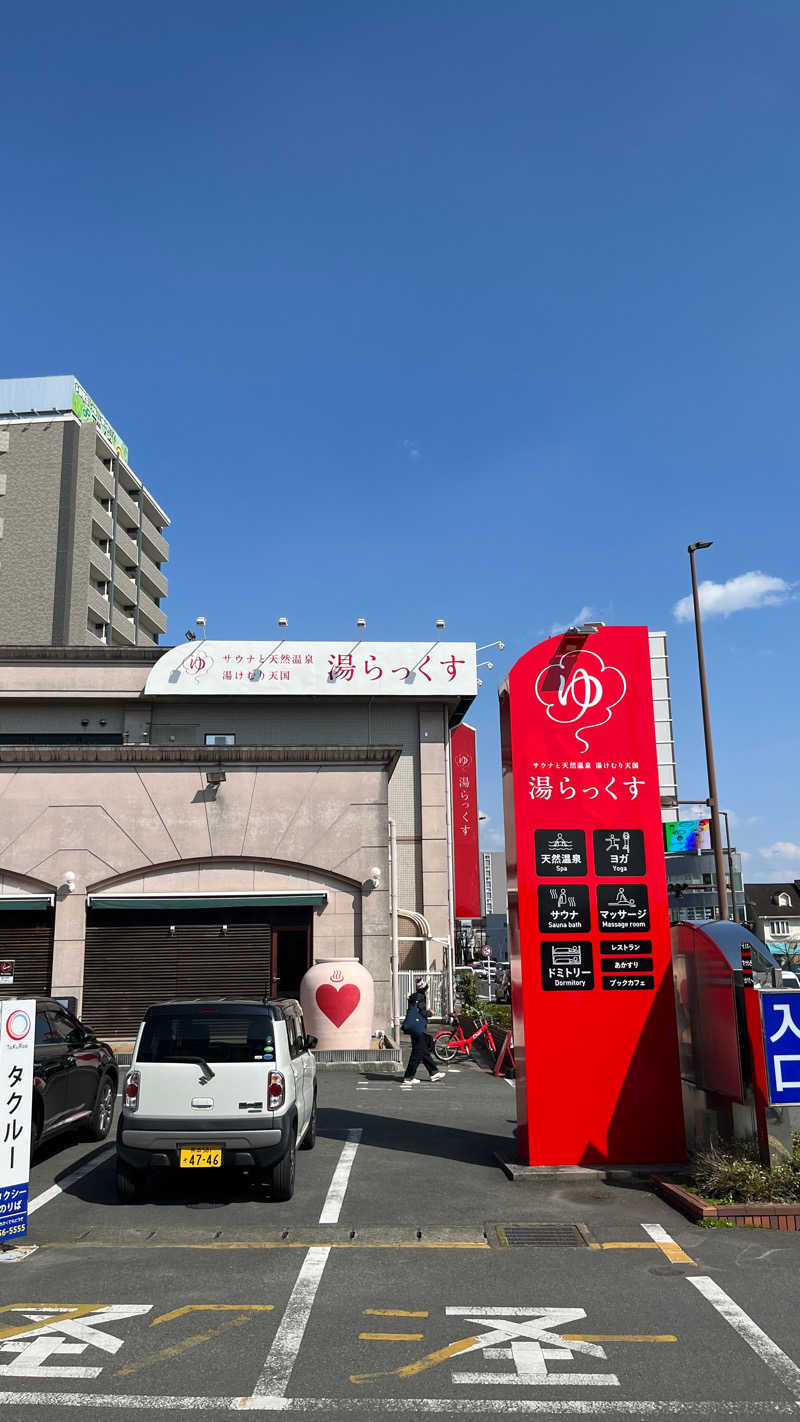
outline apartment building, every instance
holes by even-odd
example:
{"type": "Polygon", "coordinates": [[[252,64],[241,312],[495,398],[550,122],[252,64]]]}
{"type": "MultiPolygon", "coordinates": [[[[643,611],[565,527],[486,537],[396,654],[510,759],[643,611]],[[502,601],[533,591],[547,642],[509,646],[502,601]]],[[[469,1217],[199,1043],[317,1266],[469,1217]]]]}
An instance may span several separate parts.
{"type": "Polygon", "coordinates": [[[171,520],[130,467],[127,447],[74,376],[0,380],[0,645],[71,646],[82,645],[155,646],[166,631],[167,619],[162,607],[168,591],[165,570],[170,551],[163,532],[171,520]]]}

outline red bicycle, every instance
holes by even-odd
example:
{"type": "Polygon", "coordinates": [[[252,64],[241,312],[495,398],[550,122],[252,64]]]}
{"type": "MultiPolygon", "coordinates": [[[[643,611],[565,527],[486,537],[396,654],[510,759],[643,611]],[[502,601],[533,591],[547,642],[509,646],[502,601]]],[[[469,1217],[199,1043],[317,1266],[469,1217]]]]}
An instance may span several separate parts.
{"type": "Polygon", "coordinates": [[[470,1057],[473,1044],[482,1037],[486,1037],[486,1043],[496,1057],[498,1049],[487,1021],[484,1017],[470,1037],[466,1037],[458,1018],[453,1016],[452,1021],[454,1025],[439,1032],[434,1036],[433,1051],[438,1060],[447,1063],[452,1062],[459,1053],[470,1057]]]}

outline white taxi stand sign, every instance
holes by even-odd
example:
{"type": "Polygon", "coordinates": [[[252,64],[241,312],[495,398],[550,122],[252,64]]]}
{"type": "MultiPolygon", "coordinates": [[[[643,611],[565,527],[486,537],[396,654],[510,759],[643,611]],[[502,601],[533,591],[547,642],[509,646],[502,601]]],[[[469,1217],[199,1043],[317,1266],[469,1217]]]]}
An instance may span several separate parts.
{"type": "Polygon", "coordinates": [[[36,1011],[36,1001],[11,999],[0,1003],[0,1241],[21,1238],[27,1231],[32,1109],[32,1088],[36,1011]]]}

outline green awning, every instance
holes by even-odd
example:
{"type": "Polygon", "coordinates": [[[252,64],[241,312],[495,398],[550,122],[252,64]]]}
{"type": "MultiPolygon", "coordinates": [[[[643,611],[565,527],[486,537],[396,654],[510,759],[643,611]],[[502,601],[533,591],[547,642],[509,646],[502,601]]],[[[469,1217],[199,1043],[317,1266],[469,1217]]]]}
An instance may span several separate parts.
{"type": "Polygon", "coordinates": [[[51,895],[34,896],[28,895],[16,897],[10,896],[0,896],[0,910],[27,911],[40,911],[45,910],[52,906],[55,898],[51,895]]]}
{"type": "Polygon", "coordinates": [[[92,909],[117,910],[149,910],[216,909],[294,907],[318,907],[327,903],[327,892],[299,894],[209,894],[113,896],[88,895],[88,906],[92,909]]]}

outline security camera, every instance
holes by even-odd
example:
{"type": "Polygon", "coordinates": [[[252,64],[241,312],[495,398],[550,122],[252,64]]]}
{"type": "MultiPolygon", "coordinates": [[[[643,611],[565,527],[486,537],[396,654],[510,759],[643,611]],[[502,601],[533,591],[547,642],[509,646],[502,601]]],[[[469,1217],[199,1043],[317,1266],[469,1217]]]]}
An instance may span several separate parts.
{"type": "Polygon", "coordinates": [[[278,622],[278,626],[281,628],[286,628],[288,625],[288,621],[286,617],[279,617],[278,622]]]}
{"type": "Polygon", "coordinates": [[[437,619],[435,624],[437,629],[441,631],[445,629],[445,621],[442,619],[437,619]]]}
{"type": "Polygon", "coordinates": [[[366,620],[363,618],[357,618],[357,627],[364,629],[366,626],[366,620]]]}

